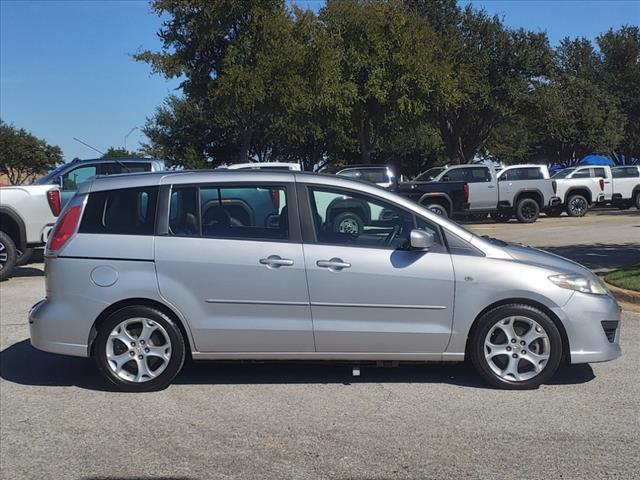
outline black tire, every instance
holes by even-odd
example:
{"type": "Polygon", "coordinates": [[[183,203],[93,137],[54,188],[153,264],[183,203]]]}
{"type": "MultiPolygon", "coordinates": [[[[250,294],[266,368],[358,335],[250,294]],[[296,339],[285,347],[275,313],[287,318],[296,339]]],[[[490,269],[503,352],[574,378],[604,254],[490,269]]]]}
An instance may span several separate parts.
{"type": "Polygon", "coordinates": [[[487,213],[473,213],[467,215],[467,220],[473,222],[480,222],[485,221],[488,215],[487,213]]]}
{"type": "Polygon", "coordinates": [[[640,191],[638,192],[636,192],[633,203],[636,209],[640,210],[640,191]]]}
{"type": "MultiPolygon", "coordinates": [[[[480,375],[492,386],[504,389],[520,390],[537,388],[541,384],[547,382],[556,372],[563,356],[563,346],[560,333],[554,322],[543,312],[531,306],[522,304],[510,304],[500,306],[488,312],[481,317],[475,327],[469,340],[468,351],[472,363],[480,375]],[[510,346],[515,353],[494,356],[495,360],[493,364],[485,356],[485,340],[496,325],[503,321],[516,316],[535,321],[543,329],[547,337],[546,347],[542,347],[544,340],[535,340],[528,345],[515,347],[519,342],[511,343],[505,339],[505,348],[510,346]],[[523,360],[527,354],[533,354],[519,348],[536,348],[536,342],[543,348],[548,347],[548,359],[539,373],[531,378],[518,381],[502,377],[491,368],[501,368],[498,362],[512,362],[511,355],[519,356],[515,360],[517,372],[521,368],[535,368],[527,361],[523,360]]],[[[515,320],[520,323],[526,326],[526,322],[515,320]]],[[[523,370],[522,375],[528,374],[523,370]]]]}
{"type": "Polygon", "coordinates": [[[18,257],[16,262],[16,266],[22,266],[26,265],[30,263],[33,257],[35,249],[31,248],[28,248],[21,252],[21,253],[18,257]]]}
{"type": "Polygon", "coordinates": [[[562,214],[564,210],[562,207],[550,207],[545,213],[547,216],[552,217],[560,217],[562,214]]]}
{"type": "Polygon", "coordinates": [[[572,217],[581,217],[587,214],[589,204],[587,200],[584,196],[577,194],[570,196],[567,201],[566,208],[567,214],[572,217]]]}
{"type": "Polygon", "coordinates": [[[18,257],[16,246],[13,240],[4,232],[0,231],[0,281],[4,281],[11,277],[18,257]]]}
{"type": "Polygon", "coordinates": [[[515,209],[515,213],[516,217],[520,223],[534,223],[538,219],[540,211],[540,207],[537,201],[531,198],[524,198],[519,200],[517,204],[515,209]]]}
{"type": "Polygon", "coordinates": [[[446,207],[441,204],[437,203],[430,203],[428,204],[424,204],[424,207],[431,211],[437,215],[446,218],[450,217],[449,216],[446,207]]]}
{"type": "Polygon", "coordinates": [[[358,215],[352,212],[342,212],[334,218],[332,223],[333,232],[353,235],[358,236],[362,233],[364,227],[364,223],[358,215]]]}
{"type": "Polygon", "coordinates": [[[492,212],[489,216],[497,223],[505,223],[509,222],[513,215],[511,211],[505,210],[498,210],[500,211],[492,212]]]}
{"type": "MultiPolygon", "coordinates": [[[[108,317],[99,327],[93,350],[94,357],[99,371],[108,382],[123,391],[134,392],[144,392],[161,390],[167,387],[180,371],[185,361],[185,342],[179,327],[173,320],[163,313],[153,308],[146,306],[130,306],[117,311],[108,317]],[[168,336],[169,345],[171,354],[164,370],[154,378],[140,382],[130,381],[120,377],[111,367],[107,358],[107,347],[109,339],[110,333],[120,324],[124,321],[137,318],[148,319],[161,326],[164,331],[168,336]]],[[[135,352],[130,361],[137,365],[136,356],[144,352],[138,339],[139,344],[125,345],[119,341],[126,354],[128,350],[135,352]]],[[[148,365],[146,357],[143,362],[148,365]]],[[[129,368],[133,367],[132,363],[129,368]]]]}

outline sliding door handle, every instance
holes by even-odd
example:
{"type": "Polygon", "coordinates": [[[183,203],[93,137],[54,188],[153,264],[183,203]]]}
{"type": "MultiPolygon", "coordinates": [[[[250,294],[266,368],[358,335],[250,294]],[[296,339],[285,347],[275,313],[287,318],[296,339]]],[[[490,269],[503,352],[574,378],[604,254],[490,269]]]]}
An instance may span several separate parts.
{"type": "Polygon", "coordinates": [[[282,266],[294,266],[294,261],[290,259],[284,259],[277,255],[270,255],[269,257],[260,259],[259,262],[260,264],[265,265],[270,268],[278,268],[282,266]]]}

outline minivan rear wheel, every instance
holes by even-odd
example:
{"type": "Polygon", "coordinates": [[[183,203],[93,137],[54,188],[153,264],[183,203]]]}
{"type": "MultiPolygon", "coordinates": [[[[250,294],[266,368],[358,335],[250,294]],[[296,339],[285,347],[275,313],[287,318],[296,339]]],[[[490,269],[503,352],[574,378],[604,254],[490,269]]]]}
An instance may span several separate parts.
{"type": "Polygon", "coordinates": [[[141,392],[161,390],[167,387],[182,368],[185,357],[185,343],[179,328],[166,314],[147,306],[130,306],[117,311],[107,318],[99,327],[96,339],[94,354],[98,368],[106,380],[122,391],[141,392]]]}
{"type": "Polygon", "coordinates": [[[543,312],[529,305],[511,304],[495,308],[481,317],[470,339],[469,350],[472,363],[481,376],[490,384],[496,387],[507,389],[532,389],[549,380],[558,369],[562,356],[562,340],[558,329],[553,321],[543,312]]]}

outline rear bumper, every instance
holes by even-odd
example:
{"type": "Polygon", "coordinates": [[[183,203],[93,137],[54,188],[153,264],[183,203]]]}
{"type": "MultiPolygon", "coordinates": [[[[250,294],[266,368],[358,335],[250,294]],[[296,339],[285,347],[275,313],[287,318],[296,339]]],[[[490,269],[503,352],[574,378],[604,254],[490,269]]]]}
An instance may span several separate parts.
{"type": "Polygon", "coordinates": [[[621,349],[619,343],[621,326],[621,309],[614,298],[609,295],[594,295],[575,292],[565,306],[556,310],[566,329],[570,352],[570,363],[575,364],[610,361],[615,359],[621,355],[621,349]],[[618,326],[613,333],[610,328],[614,324],[618,326]]]}
{"type": "Polygon", "coordinates": [[[61,311],[50,301],[44,299],[34,305],[31,309],[28,317],[31,343],[33,347],[46,352],[82,357],[88,357],[88,348],[87,344],[77,343],[71,343],[63,340],[64,329],[61,329],[61,322],[56,321],[57,318],[64,318],[65,312],[61,311]]]}

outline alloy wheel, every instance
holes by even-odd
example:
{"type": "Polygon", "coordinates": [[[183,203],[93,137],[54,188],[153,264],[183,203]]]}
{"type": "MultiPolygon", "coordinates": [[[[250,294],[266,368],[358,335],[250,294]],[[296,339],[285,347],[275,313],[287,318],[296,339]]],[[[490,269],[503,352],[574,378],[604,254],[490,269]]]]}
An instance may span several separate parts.
{"type": "Polygon", "coordinates": [[[110,333],[107,339],[106,350],[106,358],[109,368],[115,375],[124,380],[137,383],[142,383],[154,379],[166,369],[171,358],[172,351],[170,338],[164,327],[153,320],[146,318],[132,318],[120,322],[110,333]]]}
{"type": "Polygon", "coordinates": [[[581,216],[585,214],[587,210],[588,206],[586,200],[583,198],[577,197],[570,200],[569,207],[574,215],[581,216]]]}
{"type": "Polygon", "coordinates": [[[496,322],[486,335],[484,342],[484,356],[487,364],[494,374],[505,380],[513,382],[520,382],[532,379],[543,371],[551,355],[551,343],[548,334],[540,324],[531,318],[520,316],[511,316],[496,322]]]}
{"type": "Polygon", "coordinates": [[[7,262],[8,262],[9,256],[6,247],[3,242],[0,242],[0,270],[2,270],[7,262]]]}
{"type": "Polygon", "coordinates": [[[359,226],[357,221],[352,218],[346,218],[339,222],[338,229],[340,233],[357,234],[359,230],[359,226]]]}

